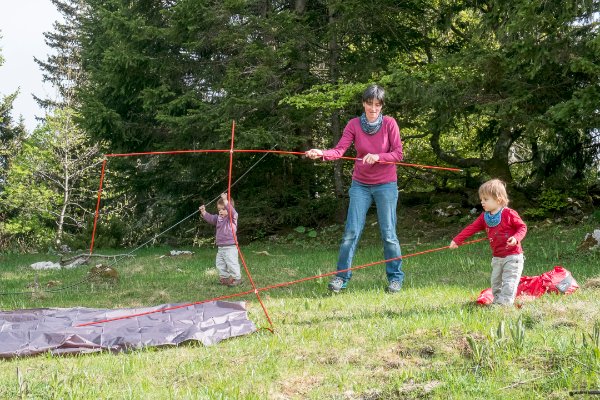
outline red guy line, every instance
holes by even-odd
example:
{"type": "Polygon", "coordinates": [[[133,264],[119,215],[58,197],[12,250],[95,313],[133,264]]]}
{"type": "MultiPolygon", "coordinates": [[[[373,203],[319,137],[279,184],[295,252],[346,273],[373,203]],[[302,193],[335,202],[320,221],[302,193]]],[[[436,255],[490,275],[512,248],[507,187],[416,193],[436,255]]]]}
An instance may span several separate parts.
{"type": "MultiPolygon", "coordinates": [[[[190,303],[180,305],[142,313],[128,315],[115,318],[89,322],[76,325],[75,327],[82,327],[100,324],[157,313],[162,312],[166,312],[177,309],[205,303],[213,301],[217,301],[235,297],[243,296],[251,293],[255,293],[259,299],[258,292],[265,291],[272,289],[291,285],[303,282],[337,274],[337,273],[366,268],[375,265],[381,264],[392,261],[416,256],[448,249],[449,245],[444,247],[436,248],[409,254],[385,260],[374,262],[353,267],[346,269],[308,277],[292,281],[268,286],[260,288],[256,288],[252,280],[253,290],[238,293],[190,303]]],[[[479,242],[488,240],[488,237],[465,242],[459,246],[463,246],[479,242]]],[[[244,263],[245,269],[248,266],[244,263]]],[[[247,268],[246,272],[249,274],[247,268]]],[[[265,309],[263,304],[263,311],[265,309]]]]}
{"type": "MultiPolygon", "coordinates": [[[[273,285],[264,287],[259,289],[260,291],[264,291],[276,288],[287,286],[294,284],[299,283],[310,280],[317,279],[329,276],[334,275],[341,272],[346,272],[352,270],[357,270],[369,267],[375,265],[381,264],[397,260],[407,258],[438,251],[444,250],[449,248],[449,246],[445,246],[439,248],[431,249],[419,252],[401,256],[385,260],[373,262],[349,268],[342,270],[338,270],[326,273],[319,275],[303,278],[297,280],[273,285]]],[[[489,239],[486,237],[471,241],[463,242],[460,246],[471,244],[487,240],[489,239]]]]}

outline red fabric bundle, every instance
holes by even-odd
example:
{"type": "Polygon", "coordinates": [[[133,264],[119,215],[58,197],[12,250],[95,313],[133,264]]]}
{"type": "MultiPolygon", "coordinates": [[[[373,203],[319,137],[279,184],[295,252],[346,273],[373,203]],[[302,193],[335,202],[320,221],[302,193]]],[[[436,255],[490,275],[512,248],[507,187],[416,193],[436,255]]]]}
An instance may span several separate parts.
{"type": "MultiPolygon", "coordinates": [[[[570,272],[561,266],[555,266],[554,269],[539,276],[522,276],[516,294],[517,298],[521,296],[526,296],[539,297],[545,293],[549,293],[570,294],[579,288],[577,283],[570,272]]],[[[489,288],[482,291],[477,298],[477,303],[483,305],[490,305],[493,301],[492,289],[489,288]]]]}

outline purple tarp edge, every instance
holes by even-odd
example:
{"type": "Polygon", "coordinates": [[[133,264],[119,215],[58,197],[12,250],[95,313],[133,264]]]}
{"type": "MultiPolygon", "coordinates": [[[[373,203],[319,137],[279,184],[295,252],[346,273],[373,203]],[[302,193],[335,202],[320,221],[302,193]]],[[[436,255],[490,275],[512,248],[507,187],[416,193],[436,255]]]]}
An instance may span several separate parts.
{"type": "Polygon", "coordinates": [[[200,342],[208,346],[228,338],[249,334],[256,331],[256,325],[248,319],[245,302],[235,302],[217,301],[176,308],[167,312],[156,312],[151,314],[82,327],[76,326],[84,323],[155,311],[178,306],[185,303],[157,305],[153,307],[120,309],[62,308],[46,308],[5,311],[0,311],[0,358],[8,358],[28,356],[49,352],[53,354],[67,354],[96,352],[104,350],[117,351],[153,346],[177,345],[191,340],[200,342]]]}

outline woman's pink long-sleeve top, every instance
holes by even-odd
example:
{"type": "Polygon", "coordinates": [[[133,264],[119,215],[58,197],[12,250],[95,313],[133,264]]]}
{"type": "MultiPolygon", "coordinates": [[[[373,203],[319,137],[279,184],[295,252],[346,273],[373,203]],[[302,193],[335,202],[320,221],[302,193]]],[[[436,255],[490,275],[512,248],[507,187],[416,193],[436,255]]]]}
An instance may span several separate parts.
{"type": "MultiPolygon", "coordinates": [[[[403,160],[402,144],[398,125],[393,117],[384,116],[382,125],[378,132],[372,135],[367,134],[362,130],[359,117],[350,120],[344,129],[343,135],[340,140],[334,148],[323,151],[323,160],[334,160],[342,157],[353,142],[359,159],[368,154],[377,154],[380,161],[397,162],[403,160]]],[[[397,181],[397,169],[395,164],[378,163],[372,164],[363,164],[362,160],[356,160],[352,178],[357,181],[364,184],[380,184],[393,182],[397,181]]]]}

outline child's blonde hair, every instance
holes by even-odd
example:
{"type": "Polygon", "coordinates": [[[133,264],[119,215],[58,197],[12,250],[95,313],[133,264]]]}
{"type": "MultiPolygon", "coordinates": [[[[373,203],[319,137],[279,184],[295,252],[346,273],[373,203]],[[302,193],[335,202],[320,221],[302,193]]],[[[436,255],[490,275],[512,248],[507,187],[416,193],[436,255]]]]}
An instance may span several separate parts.
{"type": "Polygon", "coordinates": [[[508,195],[507,196],[506,186],[504,182],[498,179],[492,179],[482,184],[479,189],[479,194],[480,198],[484,196],[489,196],[493,198],[502,206],[507,206],[509,202],[508,195]]]}
{"type": "MultiPolygon", "coordinates": [[[[224,209],[225,205],[223,200],[220,196],[219,199],[217,201],[217,206],[222,206],[224,209]]],[[[235,203],[233,198],[230,198],[230,203],[232,207],[235,207],[235,203]]]]}

